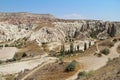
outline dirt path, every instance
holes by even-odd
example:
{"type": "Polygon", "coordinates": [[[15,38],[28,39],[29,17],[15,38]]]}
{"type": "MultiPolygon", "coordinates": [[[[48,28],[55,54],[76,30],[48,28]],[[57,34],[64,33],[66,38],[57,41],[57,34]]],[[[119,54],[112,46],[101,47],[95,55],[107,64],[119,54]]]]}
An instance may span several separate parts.
{"type": "Polygon", "coordinates": [[[116,42],[118,43],[115,43],[114,48],[113,46],[110,50],[110,54],[106,56],[99,57],[93,56],[82,57],[78,59],[76,59],[78,62],[83,63],[86,67],[82,70],[80,70],[75,74],[67,79],[65,80],[75,80],[76,79],[79,72],[81,71],[85,71],[96,70],[104,66],[104,64],[105,66],[108,60],[108,58],[111,58],[112,59],[116,57],[119,57],[119,55],[116,50],[116,49],[120,43],[120,42],[116,42]]]}
{"type": "Polygon", "coordinates": [[[50,63],[52,63],[56,61],[57,60],[54,59],[47,61],[42,64],[40,64],[42,65],[38,67],[33,70],[22,78],[21,80],[24,80],[28,77],[33,74],[41,68],[46,65],[50,63]]]}
{"type": "Polygon", "coordinates": [[[55,60],[57,59],[53,57],[40,57],[42,58],[28,60],[19,62],[12,63],[8,64],[0,65],[0,73],[3,74],[12,74],[17,73],[21,71],[24,71],[24,69],[30,69],[30,70],[38,66],[39,65],[40,65],[45,62],[55,60]]]}

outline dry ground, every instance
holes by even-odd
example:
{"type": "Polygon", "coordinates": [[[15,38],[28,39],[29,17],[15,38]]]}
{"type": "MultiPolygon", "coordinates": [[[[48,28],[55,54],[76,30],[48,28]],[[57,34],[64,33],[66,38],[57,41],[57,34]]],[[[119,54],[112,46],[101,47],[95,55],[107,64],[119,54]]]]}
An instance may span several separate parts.
{"type": "Polygon", "coordinates": [[[27,80],[33,79],[38,80],[64,80],[68,77],[71,76],[77,72],[79,68],[80,69],[81,68],[78,64],[77,67],[75,70],[75,71],[70,72],[66,72],[64,71],[66,66],[69,64],[67,63],[60,64],[58,63],[52,63],[54,64],[50,64],[46,65],[40,69],[35,73],[26,79],[27,80]]]}
{"type": "MultiPolygon", "coordinates": [[[[98,57],[93,55],[84,57],[76,58],[75,60],[79,62],[84,64],[85,66],[84,70],[82,71],[87,71],[96,70],[104,66],[105,65],[106,65],[107,60],[108,62],[108,58],[112,58],[111,59],[118,57],[119,55],[116,50],[117,47],[120,43],[120,42],[118,42],[114,45],[115,46],[110,49],[110,54],[106,56],[105,55],[101,57],[98,57]]],[[[76,73],[76,74],[67,79],[68,80],[73,80],[77,78],[77,74],[79,73],[76,73]]],[[[69,60],[68,59],[68,61],[69,61],[69,60]]]]}
{"type": "Polygon", "coordinates": [[[56,60],[56,58],[48,57],[43,57],[41,58],[40,58],[29,60],[17,62],[13,63],[0,65],[0,73],[5,74],[12,74],[17,73],[21,71],[24,71],[24,69],[30,69],[30,70],[38,66],[39,65],[40,65],[45,62],[51,60],[56,60]]]}
{"type": "MultiPolygon", "coordinates": [[[[86,77],[86,78],[82,80],[120,80],[120,57],[115,59],[111,61],[109,61],[109,63],[107,65],[101,68],[94,72],[93,76],[86,77]]],[[[80,80],[82,79],[77,79],[80,80]]]]}
{"type": "Polygon", "coordinates": [[[26,47],[19,49],[16,54],[17,54],[18,57],[21,58],[23,54],[24,53],[25,53],[29,56],[30,56],[34,57],[32,56],[42,55],[46,53],[41,49],[42,48],[38,46],[37,43],[31,42],[27,44],[26,47]]]}
{"type": "Polygon", "coordinates": [[[0,60],[4,60],[13,58],[13,57],[17,51],[17,48],[13,47],[3,47],[5,48],[0,48],[0,60]]]}

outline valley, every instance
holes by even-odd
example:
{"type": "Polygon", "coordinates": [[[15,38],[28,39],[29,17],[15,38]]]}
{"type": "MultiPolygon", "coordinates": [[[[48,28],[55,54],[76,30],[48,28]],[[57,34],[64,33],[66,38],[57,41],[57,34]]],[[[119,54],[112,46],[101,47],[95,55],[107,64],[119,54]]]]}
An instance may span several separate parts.
{"type": "MultiPolygon", "coordinates": [[[[61,19],[57,18],[50,14],[43,14],[21,13],[0,13],[0,71],[1,79],[8,80],[77,80],[75,79],[82,80],[80,79],[79,78],[79,73],[85,71],[86,73],[91,71],[95,72],[107,65],[108,61],[116,59],[119,55],[120,35],[119,37],[120,31],[120,22],[114,22],[98,20],[71,20],[61,19]]],[[[84,79],[85,79],[89,76],[85,76],[84,79]]]]}

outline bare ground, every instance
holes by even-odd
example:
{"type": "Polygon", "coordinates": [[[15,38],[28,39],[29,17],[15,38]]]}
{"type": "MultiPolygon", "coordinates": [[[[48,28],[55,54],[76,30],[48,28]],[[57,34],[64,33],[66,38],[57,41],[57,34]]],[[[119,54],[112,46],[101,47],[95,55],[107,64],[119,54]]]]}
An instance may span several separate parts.
{"type": "Polygon", "coordinates": [[[71,76],[77,72],[79,68],[83,68],[82,67],[78,65],[76,69],[75,70],[75,71],[70,72],[66,72],[64,71],[66,66],[69,64],[67,63],[60,64],[58,63],[54,63],[52,64],[48,64],[41,68],[32,75],[30,76],[26,79],[25,80],[35,79],[36,80],[64,80],[68,77],[71,76]]]}
{"type": "MultiPolygon", "coordinates": [[[[110,49],[110,54],[106,56],[98,57],[93,55],[91,56],[86,57],[82,57],[78,59],[75,59],[79,62],[82,63],[86,66],[83,70],[83,71],[87,71],[96,70],[104,66],[104,64],[105,66],[108,60],[108,58],[114,59],[113,58],[119,57],[119,55],[116,50],[118,46],[120,43],[120,42],[118,42],[114,45],[115,46],[110,49]]],[[[80,72],[80,69],[77,73],[65,80],[75,80],[77,77],[78,72],[80,72]]]]}
{"type": "Polygon", "coordinates": [[[47,57],[42,57],[40,58],[34,59],[22,61],[8,64],[0,65],[0,73],[3,74],[10,74],[17,73],[21,71],[24,71],[24,69],[32,69],[43,63],[47,61],[56,59],[57,58],[47,57]]]}

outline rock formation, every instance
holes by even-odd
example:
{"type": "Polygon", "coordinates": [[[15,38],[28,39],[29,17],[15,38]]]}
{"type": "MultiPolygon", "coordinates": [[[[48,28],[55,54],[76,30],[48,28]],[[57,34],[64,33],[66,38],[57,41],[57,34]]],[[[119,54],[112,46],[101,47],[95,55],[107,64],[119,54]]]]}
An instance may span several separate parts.
{"type": "Polygon", "coordinates": [[[110,22],[106,21],[106,22],[99,20],[65,20],[56,18],[53,16],[49,14],[40,14],[22,13],[0,13],[0,42],[11,41],[17,40],[17,39],[26,37],[30,41],[35,41],[40,44],[46,42],[51,42],[64,41],[68,38],[76,38],[80,39],[83,38],[87,38],[94,35],[98,38],[107,38],[109,35],[109,30],[107,29],[111,29],[113,24],[116,30],[116,34],[119,34],[120,28],[120,22],[110,22]],[[91,34],[92,33],[94,34],[91,34]]]}

